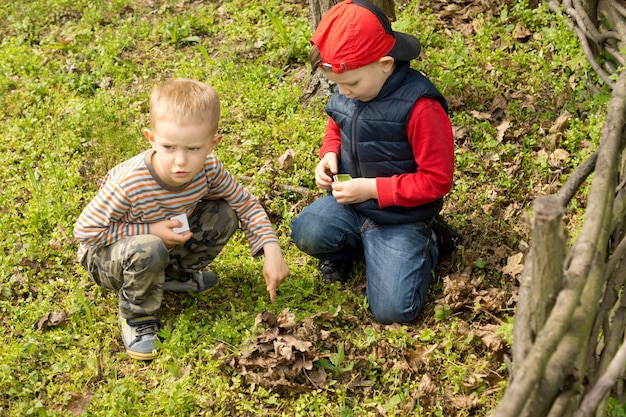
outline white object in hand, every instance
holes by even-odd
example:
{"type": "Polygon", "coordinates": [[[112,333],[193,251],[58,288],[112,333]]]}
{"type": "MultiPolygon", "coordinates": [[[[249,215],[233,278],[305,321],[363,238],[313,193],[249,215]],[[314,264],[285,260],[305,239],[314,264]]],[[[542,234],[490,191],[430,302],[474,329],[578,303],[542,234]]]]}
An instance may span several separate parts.
{"type": "Polygon", "coordinates": [[[187,232],[191,230],[189,226],[187,217],[185,213],[183,213],[172,217],[171,220],[177,220],[181,222],[183,226],[179,227],[173,228],[173,231],[177,233],[182,234],[187,232]]]}

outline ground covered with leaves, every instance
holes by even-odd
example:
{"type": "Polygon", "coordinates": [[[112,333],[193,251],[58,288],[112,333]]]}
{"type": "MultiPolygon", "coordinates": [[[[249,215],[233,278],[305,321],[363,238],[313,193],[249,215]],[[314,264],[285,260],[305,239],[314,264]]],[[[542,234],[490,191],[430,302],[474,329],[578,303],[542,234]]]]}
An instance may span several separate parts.
{"type": "MultiPolygon", "coordinates": [[[[317,278],[316,261],[298,251],[289,239],[289,221],[317,196],[313,173],[326,118],[324,107],[330,88],[311,75],[306,62],[310,29],[307,1],[221,2],[151,0],[87,1],[35,1],[0,6],[0,69],[0,122],[5,150],[0,157],[0,217],[0,312],[0,415],[223,416],[233,415],[336,416],[483,416],[493,410],[506,387],[517,286],[529,240],[528,217],[534,197],[555,192],[570,172],[595,150],[609,93],[599,85],[565,19],[548,11],[544,4],[532,10],[526,2],[447,1],[397,2],[395,29],[418,34],[424,48],[421,57],[412,64],[430,77],[449,101],[456,142],[455,186],[445,202],[444,217],[465,236],[462,247],[438,266],[423,313],[414,324],[385,326],[373,321],[367,309],[363,266],[357,266],[353,280],[345,286],[322,284],[317,278]],[[140,132],[147,124],[147,100],[152,86],[172,76],[196,78],[213,85],[221,95],[223,141],[215,154],[262,201],[275,225],[291,269],[291,277],[280,287],[277,303],[269,304],[258,260],[252,259],[243,235],[236,235],[212,265],[222,279],[210,293],[166,297],[160,318],[161,356],[146,364],[127,358],[117,328],[117,294],[100,290],[77,264],[71,226],[108,168],[147,147],[140,132]]],[[[586,201],[583,194],[575,198],[566,225],[574,236],[586,201]]]]}

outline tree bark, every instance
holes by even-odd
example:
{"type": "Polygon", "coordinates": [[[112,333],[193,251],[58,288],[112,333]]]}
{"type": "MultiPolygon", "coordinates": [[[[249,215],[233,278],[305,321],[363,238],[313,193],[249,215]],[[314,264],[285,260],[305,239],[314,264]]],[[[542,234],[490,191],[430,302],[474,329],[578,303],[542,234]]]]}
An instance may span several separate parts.
{"type": "Polygon", "coordinates": [[[530,323],[533,334],[538,334],[545,322],[553,306],[558,292],[562,284],[563,262],[565,250],[564,246],[565,240],[562,224],[564,209],[557,198],[548,196],[536,198],[534,212],[532,238],[533,245],[531,249],[533,253],[532,276],[530,284],[531,299],[529,305],[533,313],[530,323]]]}
{"type": "Polygon", "coordinates": [[[513,365],[513,376],[516,369],[517,364],[521,364],[525,359],[533,344],[535,335],[532,331],[530,323],[531,319],[532,311],[530,307],[530,302],[532,294],[531,289],[533,254],[531,251],[525,260],[524,267],[520,280],[520,284],[518,292],[518,298],[513,326],[513,341],[512,345],[513,365]]]}
{"type": "Polygon", "coordinates": [[[315,30],[320,22],[322,17],[331,7],[339,2],[339,0],[309,0],[310,10],[311,15],[310,18],[312,29],[315,30]]]}

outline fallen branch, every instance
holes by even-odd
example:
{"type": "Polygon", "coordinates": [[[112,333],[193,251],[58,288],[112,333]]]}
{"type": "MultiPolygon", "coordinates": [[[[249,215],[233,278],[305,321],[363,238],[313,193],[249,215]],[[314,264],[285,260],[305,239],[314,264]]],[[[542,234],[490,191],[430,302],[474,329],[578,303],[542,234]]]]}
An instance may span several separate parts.
{"type": "Polygon", "coordinates": [[[267,180],[259,180],[242,174],[239,178],[249,183],[256,181],[269,186],[277,186],[285,191],[294,192],[306,196],[310,194],[311,190],[305,187],[289,185],[287,184],[276,184],[271,182],[267,180]]]}

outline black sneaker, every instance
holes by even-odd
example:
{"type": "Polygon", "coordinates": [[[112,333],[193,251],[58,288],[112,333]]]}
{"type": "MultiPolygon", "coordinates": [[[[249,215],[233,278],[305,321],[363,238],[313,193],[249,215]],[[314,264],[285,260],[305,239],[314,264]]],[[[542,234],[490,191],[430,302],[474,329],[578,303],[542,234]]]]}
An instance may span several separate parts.
{"type": "Polygon", "coordinates": [[[324,281],[333,283],[335,282],[346,283],[350,278],[350,274],[353,264],[353,258],[348,260],[339,260],[335,261],[325,260],[320,260],[318,266],[320,273],[320,278],[324,281]]]}
{"type": "Polygon", "coordinates": [[[457,247],[462,244],[463,239],[461,234],[452,226],[445,221],[442,216],[438,214],[433,219],[432,228],[437,238],[437,242],[439,250],[439,259],[441,260],[456,250],[457,247]]]}

